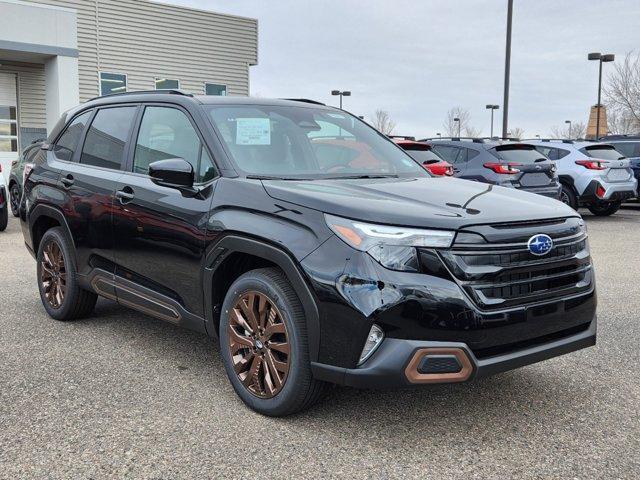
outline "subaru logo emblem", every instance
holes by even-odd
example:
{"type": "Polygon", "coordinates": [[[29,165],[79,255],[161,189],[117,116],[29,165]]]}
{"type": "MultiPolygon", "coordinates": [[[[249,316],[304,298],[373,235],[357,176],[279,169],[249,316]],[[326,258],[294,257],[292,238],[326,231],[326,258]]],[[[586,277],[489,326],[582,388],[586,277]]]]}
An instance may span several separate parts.
{"type": "Polygon", "coordinates": [[[548,235],[544,234],[538,234],[531,237],[528,241],[527,245],[530,252],[534,255],[539,256],[546,255],[553,247],[553,240],[548,235]]]}

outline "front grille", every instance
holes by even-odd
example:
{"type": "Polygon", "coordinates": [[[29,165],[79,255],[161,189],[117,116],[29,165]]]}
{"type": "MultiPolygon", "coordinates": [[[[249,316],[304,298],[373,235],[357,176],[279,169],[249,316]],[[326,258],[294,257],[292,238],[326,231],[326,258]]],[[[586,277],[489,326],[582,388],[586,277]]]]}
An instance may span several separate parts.
{"type": "MultiPolygon", "coordinates": [[[[511,231],[516,242],[511,242],[501,226],[500,242],[480,244],[454,245],[450,250],[440,251],[441,258],[459,284],[480,308],[485,310],[500,309],[570,296],[590,290],[592,283],[592,267],[586,235],[582,233],[554,237],[553,228],[540,229],[539,233],[548,233],[554,240],[554,248],[545,256],[536,256],[529,252],[526,241],[521,240],[530,233],[515,225],[511,231]]],[[[558,233],[566,234],[568,230],[562,225],[558,225],[558,233]]]]}

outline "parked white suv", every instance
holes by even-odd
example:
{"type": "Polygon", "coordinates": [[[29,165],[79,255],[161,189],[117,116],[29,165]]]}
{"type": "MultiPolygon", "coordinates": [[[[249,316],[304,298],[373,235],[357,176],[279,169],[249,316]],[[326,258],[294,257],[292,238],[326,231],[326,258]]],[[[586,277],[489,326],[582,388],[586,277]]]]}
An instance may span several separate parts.
{"type": "Polygon", "coordinates": [[[576,210],[581,206],[587,207],[594,215],[604,216],[613,214],[617,211],[624,200],[632,198],[636,195],[637,181],[627,159],[610,144],[597,142],[566,140],[528,140],[538,151],[556,162],[559,179],[562,185],[561,200],[576,210]]]}

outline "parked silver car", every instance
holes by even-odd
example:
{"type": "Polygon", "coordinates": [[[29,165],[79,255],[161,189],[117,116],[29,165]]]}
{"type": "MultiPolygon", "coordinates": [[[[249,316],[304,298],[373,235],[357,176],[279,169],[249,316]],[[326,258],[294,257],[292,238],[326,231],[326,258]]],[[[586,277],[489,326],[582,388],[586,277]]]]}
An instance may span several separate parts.
{"type": "Polygon", "coordinates": [[[538,151],[556,162],[558,175],[562,186],[561,200],[577,210],[581,206],[587,207],[593,214],[601,216],[611,215],[617,211],[623,201],[635,197],[637,188],[637,181],[630,166],[630,161],[617,151],[613,145],[607,143],[597,142],[566,140],[528,140],[527,143],[534,145],[538,151]]]}

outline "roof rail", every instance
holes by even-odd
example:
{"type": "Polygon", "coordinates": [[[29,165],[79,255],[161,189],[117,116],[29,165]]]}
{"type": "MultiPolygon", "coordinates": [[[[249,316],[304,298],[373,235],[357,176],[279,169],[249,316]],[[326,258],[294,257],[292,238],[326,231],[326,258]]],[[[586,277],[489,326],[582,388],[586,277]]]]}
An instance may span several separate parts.
{"type": "Polygon", "coordinates": [[[485,143],[485,139],[476,137],[431,137],[427,138],[423,138],[418,141],[437,141],[441,140],[448,141],[469,141],[475,143],[485,143]]]}
{"type": "Polygon", "coordinates": [[[575,140],[571,139],[566,139],[546,138],[530,138],[528,139],[524,139],[524,141],[531,141],[552,142],[559,142],[569,144],[573,144],[576,140],[580,140],[578,139],[575,140]]]}
{"type": "Polygon", "coordinates": [[[394,139],[405,140],[412,141],[416,141],[416,137],[414,136],[393,135],[392,135],[388,135],[389,138],[394,139]]]}
{"type": "Polygon", "coordinates": [[[318,105],[325,106],[327,106],[325,104],[311,99],[301,98],[284,98],[281,100],[286,100],[291,101],[300,102],[318,105]]]}
{"type": "Polygon", "coordinates": [[[103,98],[109,98],[117,96],[143,95],[148,94],[170,94],[181,95],[191,97],[195,96],[193,94],[179,89],[160,89],[156,90],[151,90],[131,91],[118,93],[114,93],[95,97],[86,101],[91,101],[103,98]]]}

